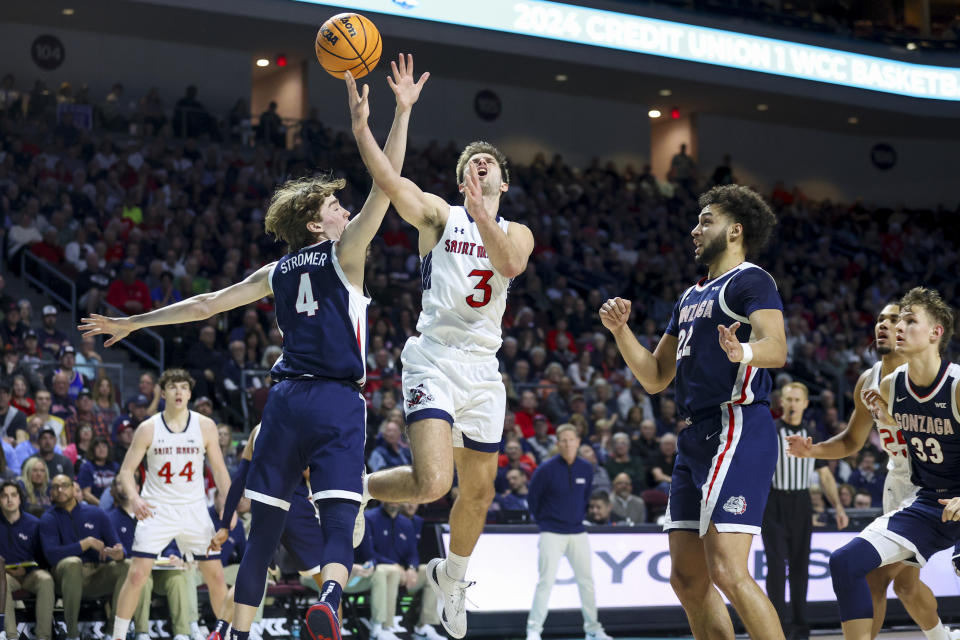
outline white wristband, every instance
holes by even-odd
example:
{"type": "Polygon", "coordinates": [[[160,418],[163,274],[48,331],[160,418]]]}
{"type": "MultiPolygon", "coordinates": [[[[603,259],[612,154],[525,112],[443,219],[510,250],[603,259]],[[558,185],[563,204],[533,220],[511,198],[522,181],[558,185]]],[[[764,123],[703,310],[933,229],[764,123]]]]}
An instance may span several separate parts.
{"type": "Polygon", "coordinates": [[[752,348],[749,343],[740,343],[743,351],[743,356],[741,360],[741,364],[749,364],[753,360],[754,354],[752,348]]]}

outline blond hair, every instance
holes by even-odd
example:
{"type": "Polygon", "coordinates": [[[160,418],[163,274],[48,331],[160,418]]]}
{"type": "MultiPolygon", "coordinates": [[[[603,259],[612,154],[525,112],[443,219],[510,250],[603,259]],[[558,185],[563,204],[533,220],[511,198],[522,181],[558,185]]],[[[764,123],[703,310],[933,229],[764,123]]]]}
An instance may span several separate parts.
{"type": "Polygon", "coordinates": [[[288,245],[288,252],[296,252],[316,242],[316,236],[306,228],[307,223],[318,221],[320,209],[327,198],[346,186],[345,179],[335,179],[328,173],[327,175],[288,181],[274,192],[264,220],[265,231],[288,245]]]}
{"type": "Polygon", "coordinates": [[[34,489],[34,485],[30,477],[32,471],[37,465],[41,465],[43,469],[45,478],[40,489],[40,494],[44,496],[48,494],[50,480],[48,468],[45,461],[38,457],[31,457],[26,460],[22,466],[21,471],[21,476],[23,480],[23,484],[27,499],[27,504],[38,504],[37,494],[34,489]]]}
{"type": "Polygon", "coordinates": [[[781,392],[785,391],[791,388],[797,389],[801,391],[803,395],[805,400],[809,400],[809,390],[807,386],[803,383],[798,381],[792,381],[783,385],[781,392]]]}

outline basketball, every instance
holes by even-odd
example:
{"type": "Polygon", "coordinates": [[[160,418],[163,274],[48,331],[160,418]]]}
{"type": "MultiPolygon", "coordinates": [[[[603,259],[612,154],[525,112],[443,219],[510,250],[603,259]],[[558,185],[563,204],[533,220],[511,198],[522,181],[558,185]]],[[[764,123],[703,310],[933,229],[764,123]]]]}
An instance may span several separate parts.
{"type": "Polygon", "coordinates": [[[341,13],[330,18],[319,29],[315,43],[315,49],[319,62],[327,72],[336,77],[342,79],[345,71],[350,71],[354,78],[361,78],[373,70],[381,57],[382,49],[382,41],[380,33],[374,24],[364,16],[354,13],[341,13]]]}

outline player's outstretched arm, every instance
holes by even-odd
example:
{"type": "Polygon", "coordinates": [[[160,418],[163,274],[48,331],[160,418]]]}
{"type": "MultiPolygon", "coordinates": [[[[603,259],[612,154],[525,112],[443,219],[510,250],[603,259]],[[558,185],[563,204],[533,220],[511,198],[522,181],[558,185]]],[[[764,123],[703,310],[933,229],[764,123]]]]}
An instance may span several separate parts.
{"type": "Polygon", "coordinates": [[[475,221],[484,243],[485,250],[497,272],[508,278],[514,278],[525,271],[529,257],[534,247],[534,238],[528,227],[511,221],[505,234],[498,224],[495,217],[488,212],[485,206],[477,168],[474,164],[468,163],[464,175],[465,206],[468,212],[475,221]]]}
{"type": "Polygon", "coordinates": [[[861,393],[866,381],[870,374],[869,370],[861,374],[854,391],[854,408],[847,425],[845,429],[827,440],[814,444],[809,437],[805,438],[798,435],[787,436],[788,446],[788,453],[797,457],[810,457],[820,459],[841,459],[859,451],[866,443],[873,425],[873,417],[868,407],[864,404],[861,393]]]}
{"type": "MultiPolygon", "coordinates": [[[[141,423],[136,429],[132,443],[125,456],[117,475],[117,479],[125,495],[129,498],[131,507],[137,519],[142,520],[151,516],[154,505],[148,503],[139,496],[134,480],[134,476],[153,440],[154,432],[153,420],[148,420],[141,423]]],[[[148,474],[157,470],[147,470],[148,474]]]]}
{"type": "Polygon", "coordinates": [[[627,324],[631,310],[631,302],[618,297],[606,301],[599,311],[601,322],[613,335],[620,353],[630,369],[648,394],[659,393],[671,383],[676,373],[676,361],[677,337],[666,333],[662,336],[653,354],[639,343],[627,324]]]}
{"type": "MultiPolygon", "coordinates": [[[[385,192],[402,218],[419,230],[431,227],[435,227],[444,222],[449,206],[444,200],[434,195],[425,193],[411,181],[402,177],[398,169],[392,165],[387,155],[381,150],[369,128],[369,106],[367,100],[369,87],[365,84],[360,94],[352,75],[347,71],[345,78],[351,110],[352,129],[362,158],[376,185],[385,192]]],[[[428,75],[424,73],[417,85],[421,86],[428,75]]],[[[410,75],[412,80],[412,69],[410,75]]]]}
{"type": "Polygon", "coordinates": [[[200,417],[200,425],[208,460],[214,479],[217,488],[221,495],[226,496],[229,491],[231,482],[229,473],[226,467],[220,447],[217,428],[215,423],[211,419],[204,417],[200,417]]]}
{"type": "MultiPolygon", "coordinates": [[[[394,118],[383,152],[395,173],[400,173],[405,155],[409,120],[413,108],[430,73],[423,73],[419,81],[414,81],[413,56],[400,54],[397,61],[391,63],[392,76],[388,76],[388,82],[395,95],[396,107],[394,118]]],[[[362,281],[362,270],[366,257],[366,250],[379,229],[390,202],[385,192],[375,183],[359,213],[349,223],[341,236],[338,252],[338,258],[348,276],[359,267],[358,279],[362,281]]],[[[364,87],[362,96],[357,93],[356,85],[348,82],[347,87],[352,119],[367,119],[369,112],[368,87],[364,87]]]]}
{"type": "Polygon", "coordinates": [[[729,328],[718,324],[719,342],[731,362],[738,363],[748,359],[748,363],[757,368],[780,368],[786,363],[787,351],[783,315],[779,309],[759,309],[748,315],[754,334],[758,337],[757,341],[749,343],[749,354],[735,334],[741,323],[735,322],[729,328]]]}
{"type": "Polygon", "coordinates": [[[152,326],[176,324],[204,320],[216,314],[257,301],[272,294],[269,275],[275,263],[271,263],[262,267],[239,283],[214,292],[199,294],[177,303],[147,313],[126,317],[109,317],[98,314],[83,318],[81,323],[77,328],[84,336],[107,335],[112,336],[104,342],[104,346],[111,346],[136,330],[152,326]]]}

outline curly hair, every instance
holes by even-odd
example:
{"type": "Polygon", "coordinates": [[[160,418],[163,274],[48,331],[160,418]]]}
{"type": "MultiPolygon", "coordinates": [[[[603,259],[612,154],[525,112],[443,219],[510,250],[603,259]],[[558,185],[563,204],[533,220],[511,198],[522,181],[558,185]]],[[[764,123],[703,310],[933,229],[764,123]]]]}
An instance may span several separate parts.
{"type": "Polygon", "coordinates": [[[947,304],[936,290],[922,287],[914,287],[903,296],[899,302],[901,314],[911,311],[915,311],[914,307],[920,307],[924,309],[930,318],[943,327],[943,333],[940,339],[939,350],[943,354],[951,341],[954,330],[954,313],[951,307],[947,304]]]}
{"type": "Polygon", "coordinates": [[[288,252],[293,253],[316,242],[315,236],[306,227],[307,223],[319,220],[320,209],[326,199],[337,191],[344,188],[346,184],[345,179],[336,179],[330,174],[320,176],[287,181],[275,191],[264,219],[265,231],[288,245],[288,252]]]}
{"type": "Polygon", "coordinates": [[[746,254],[753,255],[761,251],[768,242],[773,229],[777,222],[775,214],[761,196],[748,187],[740,185],[725,185],[714,187],[700,196],[698,202],[701,209],[714,204],[734,222],[743,225],[743,243],[746,254]]]}
{"type": "Polygon", "coordinates": [[[161,390],[165,390],[168,384],[180,382],[186,382],[189,384],[191,391],[195,387],[196,381],[185,369],[179,368],[171,368],[163,372],[159,380],[159,385],[161,390]]]}
{"type": "Polygon", "coordinates": [[[490,143],[485,141],[474,141],[466,146],[459,157],[456,167],[456,176],[458,185],[463,184],[465,167],[472,156],[482,153],[487,153],[494,157],[500,169],[503,183],[509,184],[510,182],[508,163],[506,156],[496,147],[490,143]]]}

